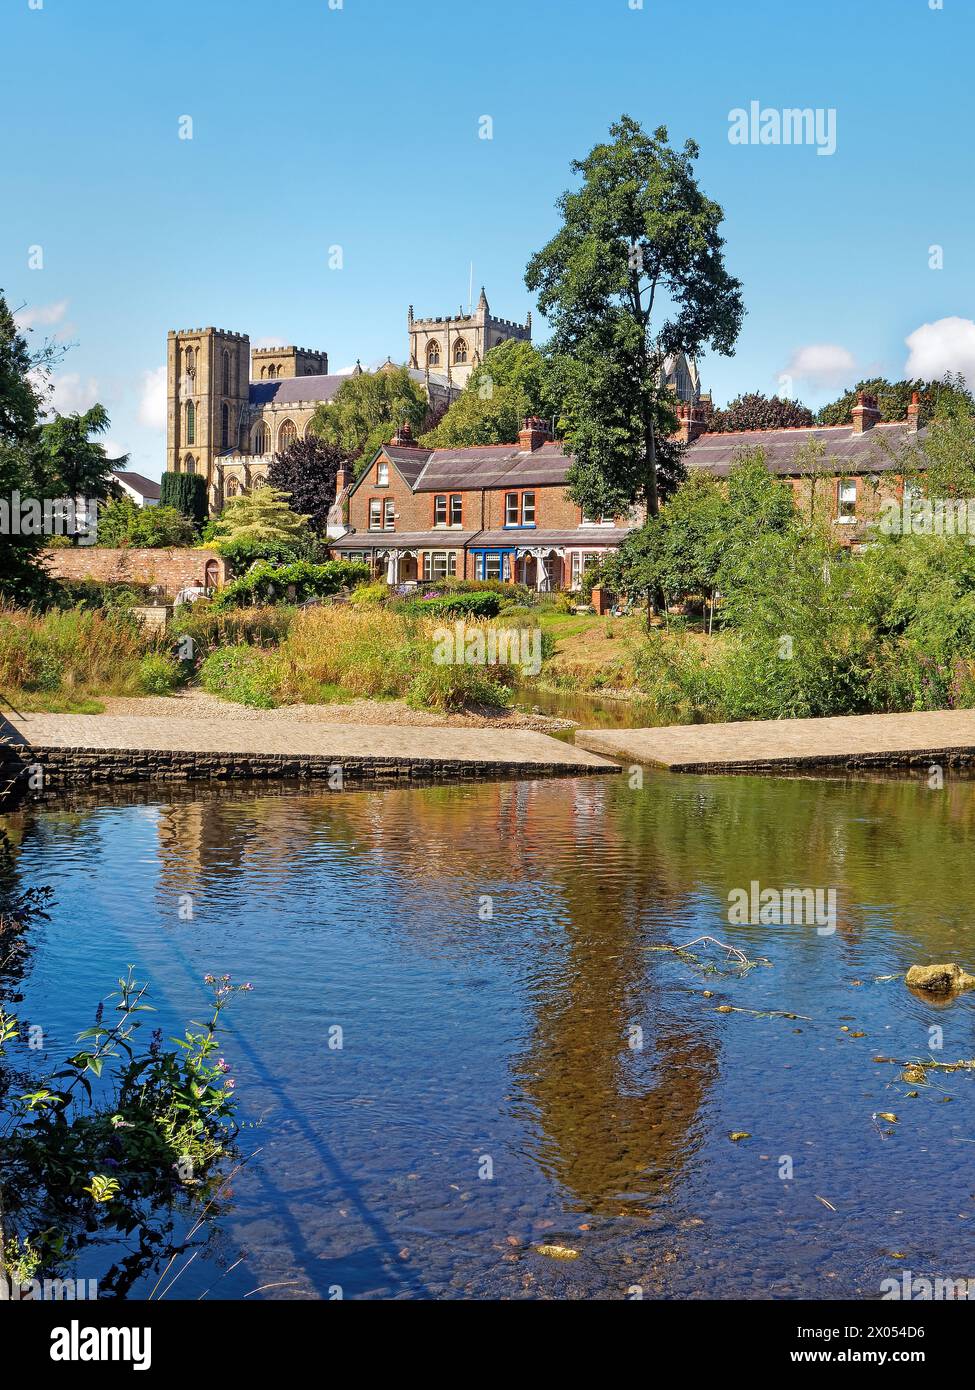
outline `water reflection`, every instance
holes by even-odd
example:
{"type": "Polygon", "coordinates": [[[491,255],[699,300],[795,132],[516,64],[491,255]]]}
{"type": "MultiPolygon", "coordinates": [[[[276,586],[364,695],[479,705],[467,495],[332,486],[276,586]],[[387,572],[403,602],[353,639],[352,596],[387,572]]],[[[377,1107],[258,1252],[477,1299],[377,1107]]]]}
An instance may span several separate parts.
{"type": "MultiPolygon", "coordinates": [[[[131,958],[160,986],[168,1022],[191,1012],[198,976],[216,967],[256,981],[257,991],[233,1020],[232,1049],[259,1157],[237,1181],[231,1237],[246,1253],[246,1265],[219,1280],[218,1296],[274,1282],[270,1296],[325,1295],[338,1283],[348,1296],[618,1295],[636,1280],[655,1293],[872,1295],[904,1212],[925,1235],[925,1266],[949,1275],[964,1248],[965,1213],[952,1201],[958,1164],[969,1161],[961,1106],[923,1094],[893,1140],[879,1143],[870,1114],[890,1107],[897,1071],[872,1059],[925,1055],[931,1021],[942,1023],[951,1055],[971,1055],[971,1000],[938,1014],[883,977],[918,959],[959,958],[971,966],[973,784],[952,781],[935,793],[922,777],[891,782],[647,777],[639,790],[622,778],[361,791],[342,794],[266,789],[128,793],[10,817],[21,879],[54,883],[59,898],[52,922],[38,937],[23,990],[60,1040],[131,958]],[[730,926],[727,893],[751,883],[836,888],[840,911],[833,939],[799,927],[730,926]],[[652,948],[689,940],[705,931],[771,963],[744,974],[709,973],[652,948]],[[528,1249],[553,1233],[581,1250],[580,1260],[558,1267],[528,1249]],[[830,1227],[815,1194],[825,1188],[843,1216],[830,1227]],[[795,1179],[778,1178],[779,1155],[795,1156],[795,1179]],[[327,1030],[338,1023],[346,1044],[330,1052],[327,1030]],[[741,1128],[755,1143],[733,1146],[726,1135],[741,1128]]],[[[957,1074],[945,1086],[949,1100],[970,1100],[971,1077],[957,1074]]],[[[187,1297],[212,1283],[213,1268],[187,1273],[187,1297]]]]}

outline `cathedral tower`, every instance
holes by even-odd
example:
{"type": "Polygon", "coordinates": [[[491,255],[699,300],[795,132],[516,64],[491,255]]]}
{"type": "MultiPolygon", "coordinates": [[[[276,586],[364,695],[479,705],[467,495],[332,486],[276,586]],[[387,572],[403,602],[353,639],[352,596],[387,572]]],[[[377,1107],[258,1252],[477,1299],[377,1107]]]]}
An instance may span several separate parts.
{"type": "Polygon", "coordinates": [[[531,341],[531,313],[524,324],[493,317],[483,287],[479,300],[472,313],[443,318],[415,319],[412,304],[408,310],[409,361],[410,367],[447,379],[452,386],[460,388],[465,385],[475,367],[481,363],[489,350],[509,338],[531,341]]]}
{"type": "Polygon", "coordinates": [[[219,482],[215,462],[221,453],[239,448],[249,395],[250,347],[248,335],[209,328],[169,332],[167,350],[167,471],[196,473],[206,479],[210,505],[218,504],[219,482]]]}

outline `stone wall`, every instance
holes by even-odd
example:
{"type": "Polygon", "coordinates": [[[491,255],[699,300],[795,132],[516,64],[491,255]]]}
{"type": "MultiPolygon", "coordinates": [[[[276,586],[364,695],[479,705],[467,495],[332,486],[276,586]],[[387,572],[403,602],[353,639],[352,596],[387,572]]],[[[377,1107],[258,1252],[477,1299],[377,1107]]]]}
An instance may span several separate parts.
{"type": "Polygon", "coordinates": [[[186,548],[134,548],[82,547],[51,549],[44,553],[49,572],[57,578],[76,581],[89,580],[112,583],[158,585],[167,596],[172,597],[189,583],[204,585],[209,577],[216,576],[216,587],[222,587],[226,580],[226,563],[214,550],[186,548]]]}

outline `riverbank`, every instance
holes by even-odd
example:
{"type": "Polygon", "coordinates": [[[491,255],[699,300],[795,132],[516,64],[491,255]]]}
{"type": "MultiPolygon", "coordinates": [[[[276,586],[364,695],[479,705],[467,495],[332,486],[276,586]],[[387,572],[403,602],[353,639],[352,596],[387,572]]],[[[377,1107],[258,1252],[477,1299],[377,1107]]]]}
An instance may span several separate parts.
{"type": "Polygon", "coordinates": [[[211,781],[276,778],[322,781],[337,791],[350,782],[495,779],[511,777],[568,776],[619,772],[611,761],[533,730],[521,728],[487,729],[426,728],[391,725],[336,725],[266,716],[259,719],[187,718],[154,715],[126,716],[40,714],[0,721],[0,796],[15,797],[44,770],[37,789],[47,796],[73,785],[200,780],[211,781]]]}

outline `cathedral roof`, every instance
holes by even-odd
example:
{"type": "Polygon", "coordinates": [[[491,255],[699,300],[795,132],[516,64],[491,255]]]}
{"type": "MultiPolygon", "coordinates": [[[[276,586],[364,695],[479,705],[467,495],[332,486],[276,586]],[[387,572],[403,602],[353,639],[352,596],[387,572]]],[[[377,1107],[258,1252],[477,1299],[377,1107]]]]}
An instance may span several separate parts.
{"type": "MultiPolygon", "coordinates": [[[[351,378],[352,373],[333,373],[326,375],[310,375],[254,381],[249,382],[249,403],[253,406],[264,406],[274,404],[296,404],[300,402],[328,403],[334,398],[340,386],[351,378]]],[[[430,372],[430,382],[446,390],[448,386],[447,376],[430,372]]],[[[409,377],[419,384],[424,384],[427,378],[426,373],[417,369],[409,368],[409,377]]]]}

